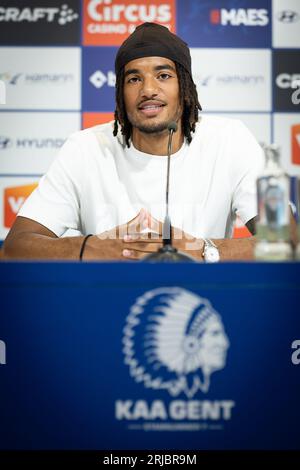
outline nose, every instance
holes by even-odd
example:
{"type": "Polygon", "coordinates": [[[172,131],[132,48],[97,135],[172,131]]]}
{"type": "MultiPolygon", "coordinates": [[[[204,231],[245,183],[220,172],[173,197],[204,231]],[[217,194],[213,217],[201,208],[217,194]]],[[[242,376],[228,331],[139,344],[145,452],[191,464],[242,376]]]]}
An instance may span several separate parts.
{"type": "Polygon", "coordinates": [[[228,337],[224,331],[223,338],[222,337],[223,341],[223,346],[224,348],[228,348],[230,344],[229,341],[228,337]]]}
{"type": "Polygon", "coordinates": [[[148,97],[146,98],[157,96],[158,92],[158,83],[154,76],[145,76],[143,80],[141,89],[141,93],[143,97],[148,97]]]}

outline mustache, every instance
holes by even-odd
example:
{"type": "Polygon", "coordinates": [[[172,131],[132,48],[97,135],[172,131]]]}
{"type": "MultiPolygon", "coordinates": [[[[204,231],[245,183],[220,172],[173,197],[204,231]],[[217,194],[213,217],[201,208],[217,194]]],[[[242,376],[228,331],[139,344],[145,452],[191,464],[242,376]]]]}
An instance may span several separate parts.
{"type": "Polygon", "coordinates": [[[138,107],[141,107],[143,104],[147,103],[152,104],[156,104],[165,105],[167,104],[163,101],[158,99],[145,99],[140,102],[139,101],[138,107]]]}

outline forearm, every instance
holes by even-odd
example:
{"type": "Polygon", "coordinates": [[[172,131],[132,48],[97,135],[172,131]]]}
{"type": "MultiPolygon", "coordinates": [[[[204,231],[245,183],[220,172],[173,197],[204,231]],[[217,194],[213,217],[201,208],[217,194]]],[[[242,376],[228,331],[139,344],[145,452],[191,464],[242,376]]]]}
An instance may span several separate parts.
{"type": "MultiPolygon", "coordinates": [[[[256,240],[254,236],[246,238],[228,239],[211,239],[217,247],[219,251],[221,261],[232,260],[250,260],[254,259],[254,249],[256,240]]],[[[174,240],[174,244],[176,248],[185,252],[194,258],[198,261],[203,261],[204,241],[203,239],[197,239],[185,236],[180,240],[174,240]]]]}
{"type": "Polygon", "coordinates": [[[256,238],[253,236],[247,238],[225,239],[213,239],[213,243],[214,242],[218,248],[220,255],[221,261],[226,260],[254,260],[254,250],[256,238]]]}
{"type": "Polygon", "coordinates": [[[81,246],[84,239],[84,237],[73,237],[55,238],[39,234],[27,233],[21,233],[13,237],[8,237],[5,241],[3,246],[4,254],[4,258],[9,259],[51,259],[78,260],[81,246]]]}

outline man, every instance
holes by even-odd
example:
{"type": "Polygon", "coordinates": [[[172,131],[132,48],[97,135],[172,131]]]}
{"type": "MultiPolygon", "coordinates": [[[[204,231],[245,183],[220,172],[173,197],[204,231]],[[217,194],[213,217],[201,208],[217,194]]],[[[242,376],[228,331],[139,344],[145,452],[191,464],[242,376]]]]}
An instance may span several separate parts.
{"type": "Polygon", "coordinates": [[[251,258],[254,238],[230,240],[234,218],[237,213],[253,234],[256,211],[255,180],[263,165],[261,149],[242,122],[220,118],[198,117],[201,110],[191,72],[191,57],[187,45],[165,27],[151,23],[144,23],[121,45],[116,58],[116,102],[115,121],[76,133],[67,140],[48,172],[41,180],[39,186],[25,202],[4,244],[5,256],[12,258],[31,258],[78,259],[80,252],[83,259],[140,259],[148,253],[155,252],[162,243],[162,221],[164,217],[168,132],[168,125],[175,121],[178,127],[173,137],[171,164],[170,199],[170,214],[175,233],[174,246],[202,261],[204,238],[212,238],[223,259],[251,258]],[[88,240],[83,236],[63,236],[69,228],[78,231],[83,235],[90,234],[88,240]]]}

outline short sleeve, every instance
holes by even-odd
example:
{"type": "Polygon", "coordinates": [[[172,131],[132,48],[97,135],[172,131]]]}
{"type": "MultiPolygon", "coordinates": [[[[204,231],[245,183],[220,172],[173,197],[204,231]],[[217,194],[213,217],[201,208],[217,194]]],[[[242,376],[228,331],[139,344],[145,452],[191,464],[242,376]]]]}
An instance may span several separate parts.
{"type": "Polygon", "coordinates": [[[231,183],[233,188],[232,207],[232,211],[239,216],[243,223],[245,224],[250,220],[257,215],[257,197],[256,184],[257,178],[262,172],[264,165],[264,159],[263,150],[254,137],[244,124],[240,121],[234,121],[235,123],[232,129],[230,146],[231,150],[230,167],[229,171],[231,183]]]}
{"type": "Polygon", "coordinates": [[[80,213],[79,215],[82,175],[82,156],[79,145],[75,139],[71,137],[63,144],[58,155],[47,172],[41,179],[37,187],[27,199],[17,215],[29,218],[43,225],[53,232],[59,237],[69,230],[80,231],[80,213]]]}

